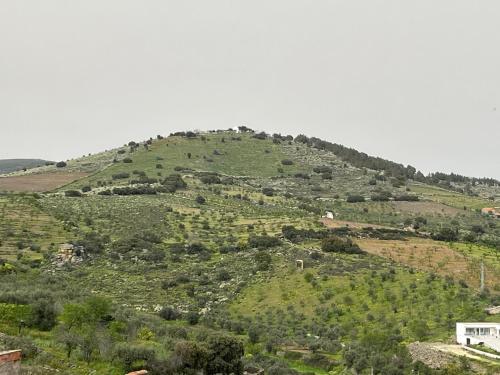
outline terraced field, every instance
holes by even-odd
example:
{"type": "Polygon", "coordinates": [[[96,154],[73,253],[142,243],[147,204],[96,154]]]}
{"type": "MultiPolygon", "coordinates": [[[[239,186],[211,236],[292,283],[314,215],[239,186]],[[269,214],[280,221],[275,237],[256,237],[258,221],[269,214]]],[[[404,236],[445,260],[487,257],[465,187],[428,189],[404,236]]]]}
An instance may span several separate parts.
{"type": "Polygon", "coordinates": [[[58,244],[66,242],[73,237],[72,235],[65,230],[63,224],[42,210],[40,208],[37,201],[31,197],[15,196],[0,196],[0,257],[9,260],[14,260],[21,256],[27,259],[41,259],[44,253],[55,250],[58,244]]]}
{"type": "Polygon", "coordinates": [[[85,177],[89,174],[82,172],[46,172],[44,173],[34,173],[22,175],[8,176],[0,176],[0,191],[9,192],[48,192],[69,184],[85,177]]]}
{"type": "Polygon", "coordinates": [[[455,245],[450,245],[442,242],[434,241],[427,239],[413,239],[409,241],[364,239],[356,241],[364,250],[372,254],[378,255],[400,264],[409,266],[414,268],[465,281],[470,286],[479,291],[480,279],[481,259],[484,259],[486,272],[485,285],[494,293],[500,293],[500,265],[499,260],[488,255],[492,253],[492,249],[475,249],[475,256],[471,256],[466,247],[455,245]]]}

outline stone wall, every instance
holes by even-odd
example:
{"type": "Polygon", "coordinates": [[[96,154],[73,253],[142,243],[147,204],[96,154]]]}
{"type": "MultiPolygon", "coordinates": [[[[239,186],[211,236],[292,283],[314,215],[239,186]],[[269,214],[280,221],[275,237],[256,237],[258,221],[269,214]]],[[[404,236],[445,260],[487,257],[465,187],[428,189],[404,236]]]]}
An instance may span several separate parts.
{"type": "Polygon", "coordinates": [[[13,350],[11,351],[0,352],[0,375],[20,375],[21,357],[21,350],[13,350]]]}

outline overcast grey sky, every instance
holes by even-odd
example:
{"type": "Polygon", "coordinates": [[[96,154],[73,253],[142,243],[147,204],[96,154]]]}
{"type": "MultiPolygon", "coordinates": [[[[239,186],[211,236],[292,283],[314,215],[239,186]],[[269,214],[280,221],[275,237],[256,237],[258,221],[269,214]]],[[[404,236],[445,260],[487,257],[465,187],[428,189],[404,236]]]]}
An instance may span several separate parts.
{"type": "Polygon", "coordinates": [[[412,165],[426,172],[437,170],[458,172],[467,175],[500,177],[500,2],[496,0],[363,0],[267,0],[131,1],[125,0],[45,1],[3,0],[0,7],[0,158],[37,157],[59,160],[178,130],[224,128],[244,124],[255,129],[292,134],[303,133],[354,147],[362,151],[412,165]]]}

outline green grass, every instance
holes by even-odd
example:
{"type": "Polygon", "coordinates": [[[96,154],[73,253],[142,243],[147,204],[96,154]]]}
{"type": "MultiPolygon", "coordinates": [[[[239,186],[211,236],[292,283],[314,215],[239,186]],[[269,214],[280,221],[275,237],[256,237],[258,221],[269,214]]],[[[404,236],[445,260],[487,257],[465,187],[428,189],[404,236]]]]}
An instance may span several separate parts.
{"type": "MultiPolygon", "coordinates": [[[[500,255],[499,251],[493,248],[476,244],[453,243],[450,245],[452,249],[460,252],[473,261],[473,266],[479,271],[481,262],[483,262],[486,268],[486,272],[485,276],[487,280],[491,275],[492,272],[496,276],[500,275],[500,255]]],[[[500,292],[500,285],[496,284],[492,292],[496,293],[500,292]]]]}
{"type": "Polygon", "coordinates": [[[408,341],[423,339],[404,322],[413,321],[424,321],[428,325],[430,336],[425,338],[436,340],[446,340],[450,338],[452,329],[451,324],[462,319],[482,319],[484,315],[480,308],[485,304],[471,300],[467,302],[455,298],[461,293],[466,298],[471,298],[468,291],[454,286],[446,287],[441,279],[429,280],[424,273],[410,273],[403,269],[398,269],[394,281],[389,280],[383,281],[380,273],[374,277],[371,272],[364,271],[344,276],[321,276],[322,268],[306,268],[305,273],[291,272],[280,273],[265,284],[253,286],[245,291],[231,304],[230,311],[236,316],[264,317],[268,311],[284,310],[286,319],[294,320],[294,316],[304,316],[306,321],[312,322],[318,319],[324,324],[341,325],[348,333],[355,327],[362,325],[364,330],[382,330],[387,321],[391,321],[393,326],[399,328],[408,341]],[[314,276],[314,284],[307,282],[304,276],[308,272],[314,276]],[[453,312],[453,317],[450,323],[448,312],[453,312]],[[392,308],[397,305],[397,312],[392,308]],[[373,297],[369,289],[374,292],[373,297]]]}
{"type": "Polygon", "coordinates": [[[491,202],[485,199],[478,197],[474,197],[443,189],[438,187],[420,184],[414,184],[411,186],[411,190],[430,200],[461,209],[466,206],[469,209],[479,209],[491,206],[491,202]]]}
{"type": "Polygon", "coordinates": [[[285,166],[280,163],[284,159],[294,159],[294,155],[290,153],[285,153],[285,148],[279,145],[273,144],[271,140],[257,140],[246,134],[226,133],[220,134],[212,134],[204,135],[205,140],[201,140],[201,136],[191,139],[180,137],[171,137],[161,140],[155,140],[147,150],[141,146],[137,151],[125,154],[122,158],[127,157],[132,159],[133,163],[124,163],[120,161],[87,178],[65,187],[65,189],[76,188],[89,184],[95,186],[98,181],[109,181],[113,175],[122,172],[131,173],[135,170],[144,171],[149,177],[158,178],[158,173],[164,176],[174,172],[174,168],[179,166],[200,171],[208,171],[235,176],[270,177],[279,175],[278,168],[283,168],[285,174],[311,170],[311,166],[301,163],[297,159],[295,165],[285,166]],[[233,136],[241,137],[241,141],[231,140],[233,136]],[[215,149],[221,155],[214,155],[215,149]],[[161,169],[156,168],[157,163],[161,165],[161,169]],[[191,158],[187,157],[190,152],[191,158]]]}
{"type": "Polygon", "coordinates": [[[326,375],[331,374],[331,372],[315,367],[309,366],[300,361],[287,361],[289,367],[299,372],[300,373],[313,373],[317,375],[326,375]]]}
{"type": "Polygon", "coordinates": [[[33,259],[42,259],[43,253],[48,251],[53,248],[52,243],[56,245],[65,242],[74,237],[64,229],[64,225],[53,217],[42,210],[38,201],[30,196],[16,195],[6,196],[0,196],[0,258],[13,261],[20,253],[26,260],[33,259]]]}

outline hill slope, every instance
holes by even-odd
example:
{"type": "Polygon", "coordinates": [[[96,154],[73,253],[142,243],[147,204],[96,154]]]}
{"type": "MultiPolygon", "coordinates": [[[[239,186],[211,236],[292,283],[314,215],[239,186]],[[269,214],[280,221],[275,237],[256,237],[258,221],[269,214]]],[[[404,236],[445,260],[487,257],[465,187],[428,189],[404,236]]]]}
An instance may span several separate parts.
{"type": "MultiPolygon", "coordinates": [[[[81,178],[51,193],[32,195],[4,194],[0,204],[0,331],[8,334],[10,342],[40,349],[25,360],[25,366],[82,374],[95,373],[118,374],[145,367],[153,374],[206,373],[224,372],[221,363],[235,369],[259,367],[271,374],[328,373],[389,374],[457,374],[463,363],[451,364],[449,369],[433,370],[412,362],[405,345],[414,341],[452,341],[455,321],[499,319],[486,316],[483,308],[500,302],[500,228],[495,219],[481,215],[477,208],[493,203],[480,196],[472,196],[383,171],[354,166],[330,150],[285,137],[271,137],[249,132],[213,132],[205,134],[182,134],[128,145],[117,149],[67,162],[66,167],[47,166],[21,177],[67,173],[85,173],[81,178]],[[486,272],[486,289],[480,293],[479,275],[482,261],[486,272]],[[21,316],[28,326],[19,330],[21,316]]],[[[495,374],[500,365],[492,362],[490,371],[495,374]]]]}

